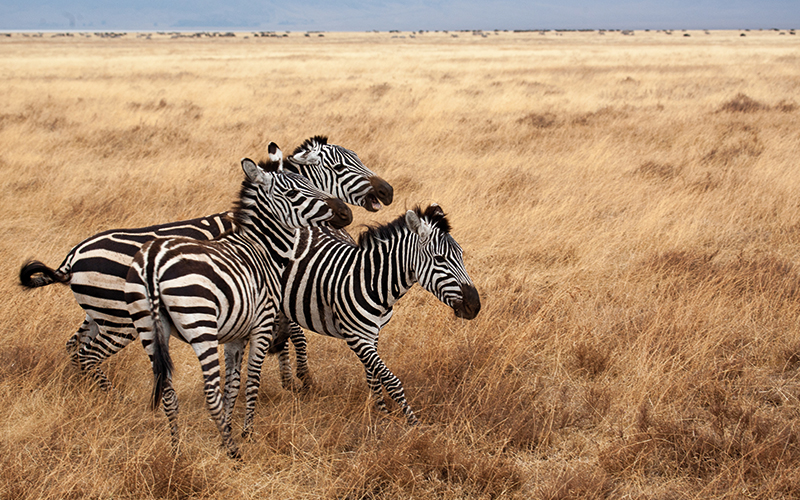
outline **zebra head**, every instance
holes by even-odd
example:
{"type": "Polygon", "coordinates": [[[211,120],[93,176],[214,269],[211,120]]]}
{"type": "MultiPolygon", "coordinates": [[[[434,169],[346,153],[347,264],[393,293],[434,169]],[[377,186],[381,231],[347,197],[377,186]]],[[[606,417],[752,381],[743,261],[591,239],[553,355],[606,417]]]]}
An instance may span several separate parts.
{"type": "Polygon", "coordinates": [[[416,278],[421,286],[436,296],[439,300],[453,309],[457,317],[471,319],[476,317],[481,308],[479,295],[466,270],[463,261],[463,250],[450,234],[450,226],[442,209],[435,204],[428,207],[424,212],[419,209],[409,210],[405,216],[405,221],[412,234],[416,235],[417,255],[414,261],[414,270],[416,278]]]}
{"type": "Polygon", "coordinates": [[[281,150],[272,142],[269,146],[270,161],[260,166],[248,158],[241,159],[241,164],[246,176],[242,189],[239,204],[235,212],[235,219],[245,223],[262,218],[265,214],[287,228],[295,228],[320,225],[326,223],[335,228],[342,228],[352,222],[352,213],[349,207],[341,200],[319,190],[306,177],[283,170],[283,160],[281,150]]]}
{"type": "Polygon", "coordinates": [[[307,140],[293,152],[286,162],[287,169],[311,179],[313,184],[322,190],[340,198],[351,205],[360,206],[369,211],[375,212],[381,208],[381,204],[390,205],[393,199],[393,187],[368,169],[354,152],[340,146],[327,143],[327,137],[315,136],[307,140]]]}

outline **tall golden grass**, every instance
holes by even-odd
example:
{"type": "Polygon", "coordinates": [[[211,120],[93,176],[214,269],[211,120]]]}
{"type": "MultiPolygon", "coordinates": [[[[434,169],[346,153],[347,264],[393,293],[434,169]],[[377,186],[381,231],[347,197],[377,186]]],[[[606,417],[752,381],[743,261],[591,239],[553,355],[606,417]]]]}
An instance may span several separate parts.
{"type": "Polygon", "coordinates": [[[2,175],[0,346],[0,493],[3,498],[699,498],[787,498],[800,496],[800,331],[800,175],[796,166],[800,157],[800,56],[795,35],[772,32],[740,32],[532,33],[376,33],[264,38],[243,34],[227,39],[56,37],[0,37],[0,171],[2,175]],[[373,411],[361,365],[340,341],[309,334],[315,390],[300,396],[281,390],[273,360],[267,361],[253,440],[242,444],[243,462],[228,461],[204,406],[200,373],[191,350],[175,342],[176,384],[181,402],[182,455],[172,456],[164,415],[146,410],[152,376],[142,348],[134,343],[105,366],[118,391],[105,395],[71,366],[63,346],[83,317],[65,286],[23,291],[17,283],[18,266],[31,257],[55,266],[82,239],[105,229],[140,226],[210,214],[230,207],[241,179],[240,157],[264,158],[266,143],[274,140],[287,152],[316,133],[353,150],[395,188],[395,204],[376,214],[354,211],[358,225],[391,220],[413,205],[437,202],[447,211],[484,305],[477,320],[463,321],[419,287],[399,302],[378,349],[424,424],[410,429],[398,412],[385,416],[373,411]]]}

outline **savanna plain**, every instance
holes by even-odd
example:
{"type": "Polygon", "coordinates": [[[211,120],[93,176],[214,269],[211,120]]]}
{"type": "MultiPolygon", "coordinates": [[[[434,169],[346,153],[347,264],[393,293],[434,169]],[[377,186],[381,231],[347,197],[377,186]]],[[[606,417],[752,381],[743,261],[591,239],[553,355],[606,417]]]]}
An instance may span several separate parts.
{"type": "Polygon", "coordinates": [[[132,33],[119,37],[14,34],[0,38],[0,263],[0,497],[5,498],[800,498],[800,91],[800,44],[791,31],[500,33],[342,33],[186,38],[132,33]],[[244,459],[228,460],[205,407],[198,362],[188,346],[172,341],[180,409],[181,453],[173,456],[164,412],[147,409],[153,374],[140,343],[134,343],[103,365],[116,387],[107,394],[70,364],[64,345],[84,318],[69,289],[61,284],[30,291],[18,286],[19,267],[33,257],[55,268],[74,245],[99,231],[199,217],[231,208],[243,176],[240,158],[264,159],[269,140],[289,152],[313,134],[353,150],[396,190],[393,204],[374,214],[355,207],[351,233],[395,218],[417,204],[439,203],[448,215],[483,304],[478,318],[466,322],[418,286],[396,304],[394,318],[382,332],[379,353],[401,381],[422,425],[410,428],[395,406],[385,415],[372,406],[362,366],[342,341],[308,333],[314,389],[301,395],[281,389],[276,360],[266,359],[252,439],[241,440],[242,401],[232,423],[244,459]]]}

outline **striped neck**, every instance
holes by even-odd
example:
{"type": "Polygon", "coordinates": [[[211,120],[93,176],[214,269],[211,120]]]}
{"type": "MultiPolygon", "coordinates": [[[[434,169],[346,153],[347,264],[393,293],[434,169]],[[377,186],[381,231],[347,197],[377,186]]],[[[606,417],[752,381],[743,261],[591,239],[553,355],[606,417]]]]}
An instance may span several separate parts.
{"type": "Polygon", "coordinates": [[[417,262],[417,252],[415,248],[417,236],[410,231],[401,218],[377,231],[370,231],[360,239],[359,244],[361,251],[361,270],[368,295],[379,298],[380,302],[385,303],[390,307],[411,289],[417,281],[415,270],[417,262]]]}
{"type": "Polygon", "coordinates": [[[260,247],[281,270],[288,265],[295,237],[295,229],[286,227],[272,217],[252,217],[246,223],[237,223],[232,232],[233,237],[245,239],[260,247]]]}

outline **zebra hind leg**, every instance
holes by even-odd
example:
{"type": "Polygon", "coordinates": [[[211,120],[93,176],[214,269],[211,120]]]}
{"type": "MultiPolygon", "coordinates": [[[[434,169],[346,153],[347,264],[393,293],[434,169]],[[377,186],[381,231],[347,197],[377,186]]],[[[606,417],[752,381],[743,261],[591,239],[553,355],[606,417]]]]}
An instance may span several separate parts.
{"type": "Polygon", "coordinates": [[[102,342],[96,337],[89,342],[81,346],[77,354],[81,368],[85,372],[91,374],[99,386],[105,391],[113,390],[113,385],[108,377],[100,367],[100,364],[106,359],[119,351],[135,339],[135,336],[125,333],[118,333],[106,331],[102,342]]]}
{"type": "Polygon", "coordinates": [[[70,356],[72,365],[80,370],[81,366],[80,358],[78,354],[80,349],[99,333],[99,329],[96,323],[87,315],[78,330],[70,338],[66,343],[65,347],[68,354],[70,356]]]}
{"type": "Polygon", "coordinates": [[[172,378],[170,374],[165,380],[162,395],[163,408],[168,420],[170,429],[172,446],[176,456],[179,452],[179,434],[177,422],[178,416],[178,400],[172,384],[172,378]]]}
{"type": "Polygon", "coordinates": [[[242,433],[242,438],[247,438],[251,437],[256,404],[260,387],[260,377],[264,359],[269,349],[272,339],[271,331],[268,335],[263,333],[254,335],[250,341],[250,348],[248,357],[247,376],[245,391],[245,418],[242,433]]]}
{"type": "Polygon", "coordinates": [[[243,339],[223,344],[223,348],[225,363],[224,398],[224,405],[225,419],[229,424],[231,421],[231,417],[240,388],[241,380],[241,367],[246,340],[247,339],[243,339]]]}
{"type": "Polygon", "coordinates": [[[209,335],[198,335],[194,337],[201,340],[191,344],[200,362],[204,380],[204,390],[207,406],[213,420],[216,424],[222,437],[223,446],[227,449],[227,453],[230,458],[241,459],[238,447],[233,440],[230,422],[226,421],[224,413],[224,403],[222,393],[220,389],[220,368],[218,346],[217,342],[207,342],[209,335]]]}

